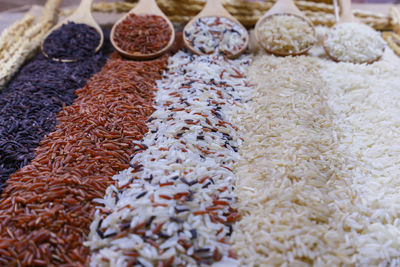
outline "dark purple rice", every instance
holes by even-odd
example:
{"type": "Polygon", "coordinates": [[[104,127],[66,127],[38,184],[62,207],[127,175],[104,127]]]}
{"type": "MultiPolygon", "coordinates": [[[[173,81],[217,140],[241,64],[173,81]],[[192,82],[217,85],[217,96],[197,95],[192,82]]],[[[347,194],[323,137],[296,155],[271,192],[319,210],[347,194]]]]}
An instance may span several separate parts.
{"type": "MultiPolygon", "coordinates": [[[[24,66],[3,91],[0,91],[0,193],[10,175],[20,168],[28,164],[34,157],[36,148],[45,135],[53,131],[56,124],[56,113],[60,111],[63,105],[70,105],[76,97],[74,91],[84,86],[89,78],[103,67],[112,49],[109,41],[106,37],[103,48],[96,54],[79,61],[68,63],[55,62],[46,58],[40,53],[34,59],[24,66]]],[[[110,35],[108,30],[105,36],[110,35]]]]}
{"type": "Polygon", "coordinates": [[[62,59],[75,59],[79,60],[87,57],[93,55],[95,50],[99,44],[100,39],[100,35],[94,28],[89,26],[85,24],[77,24],[73,22],[69,22],[63,25],[47,37],[43,44],[43,49],[46,54],[51,58],[62,59]]]}

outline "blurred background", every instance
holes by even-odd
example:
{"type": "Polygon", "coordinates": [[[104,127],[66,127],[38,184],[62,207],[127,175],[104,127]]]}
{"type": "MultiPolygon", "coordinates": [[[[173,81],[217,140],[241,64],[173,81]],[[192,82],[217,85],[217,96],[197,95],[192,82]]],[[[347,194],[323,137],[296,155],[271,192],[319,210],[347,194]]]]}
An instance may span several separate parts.
{"type": "MultiPolygon", "coordinates": [[[[36,4],[41,5],[42,5],[47,1],[45,0],[0,0],[0,12],[8,10],[36,4]]],[[[392,3],[399,4],[400,0],[354,0],[351,2],[358,3],[392,3]]],[[[62,6],[66,6],[73,5],[79,3],[79,0],[63,0],[61,7],[62,6]]],[[[331,4],[332,0],[322,0],[319,2],[327,2],[331,4]]],[[[113,2],[113,0],[106,0],[106,2],[113,2]]],[[[247,0],[250,1],[261,1],[259,0],[247,0]]],[[[95,2],[101,2],[96,0],[95,0],[95,2]]],[[[314,0],[314,2],[318,2],[316,1],[314,0]]]]}
{"type": "MultiPolygon", "coordinates": [[[[43,5],[47,1],[45,0],[0,0],[0,12],[5,11],[11,9],[22,8],[20,7],[35,5],[43,5]]],[[[63,0],[62,2],[62,6],[67,6],[77,4],[81,1],[78,0],[63,0]]],[[[104,0],[108,2],[114,2],[111,0],[104,0]]]]}

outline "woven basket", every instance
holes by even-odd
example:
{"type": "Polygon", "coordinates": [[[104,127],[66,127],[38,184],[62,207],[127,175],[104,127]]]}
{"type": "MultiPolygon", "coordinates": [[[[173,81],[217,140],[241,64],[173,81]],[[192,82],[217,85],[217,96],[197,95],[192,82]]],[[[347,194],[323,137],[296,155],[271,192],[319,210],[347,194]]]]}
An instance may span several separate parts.
{"type": "MultiPolygon", "coordinates": [[[[225,8],[243,24],[248,27],[252,27],[263,14],[271,8],[275,1],[271,0],[259,1],[231,0],[222,0],[225,8]]],[[[160,7],[174,22],[187,22],[201,10],[205,3],[205,0],[157,0],[160,7]]],[[[296,5],[309,17],[314,24],[319,25],[331,26],[336,23],[334,12],[333,1],[327,0],[316,0],[312,1],[308,0],[296,1],[296,5]]],[[[354,10],[354,14],[363,22],[378,30],[387,30],[391,29],[391,21],[389,15],[380,14],[358,10],[354,10]]],[[[136,1],[124,2],[125,5],[120,5],[119,11],[127,11],[134,6],[136,1]]],[[[100,10],[105,6],[109,4],[100,3],[94,6],[100,10]]]]}
{"type": "MultiPolygon", "coordinates": [[[[73,10],[72,8],[63,9],[59,14],[58,9],[61,0],[47,0],[44,10],[41,16],[35,16],[31,14],[27,14],[23,19],[15,23],[1,34],[0,39],[0,90],[12,77],[19,69],[37,50],[45,35],[54,23],[57,14],[64,15],[70,14],[73,10]]],[[[221,0],[228,11],[247,27],[251,28],[264,13],[273,5],[275,1],[269,0],[252,2],[243,0],[221,0]]],[[[173,22],[184,23],[188,21],[200,11],[205,4],[205,0],[157,0],[160,7],[173,22]]],[[[304,0],[296,1],[297,6],[308,16],[315,25],[332,26],[336,22],[334,14],[334,9],[332,1],[328,0],[316,0],[312,1],[304,0]]],[[[400,31],[400,19],[397,13],[391,12],[387,15],[370,12],[355,10],[354,14],[363,22],[378,30],[395,30],[400,31]]],[[[119,13],[126,12],[133,8],[136,4],[135,2],[120,2],[110,3],[105,2],[93,4],[93,11],[109,13],[119,13]]]]}

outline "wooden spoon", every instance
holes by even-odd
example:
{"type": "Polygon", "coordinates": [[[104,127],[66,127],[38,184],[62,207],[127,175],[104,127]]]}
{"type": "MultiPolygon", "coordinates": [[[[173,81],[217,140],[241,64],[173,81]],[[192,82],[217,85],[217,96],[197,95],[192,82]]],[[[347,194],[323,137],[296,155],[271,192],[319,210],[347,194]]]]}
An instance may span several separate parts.
{"type": "MultiPolygon", "coordinates": [[[[358,19],[354,17],[352,10],[351,4],[351,0],[339,0],[340,5],[341,13],[340,17],[338,21],[334,26],[333,29],[338,25],[345,23],[363,23],[358,20],[358,19]]],[[[327,55],[333,60],[337,62],[338,62],[342,61],[334,56],[326,45],[327,37],[328,39],[328,35],[327,33],[324,37],[323,47],[327,55]]],[[[364,63],[370,64],[380,59],[380,57],[379,57],[375,59],[364,63]]]]}
{"type": "Polygon", "coordinates": [[[43,45],[47,37],[52,33],[63,25],[69,22],[73,22],[79,24],[85,24],[95,29],[100,35],[100,39],[99,43],[94,52],[99,51],[103,44],[104,40],[104,36],[102,30],[98,24],[94,19],[91,12],[91,8],[93,0],[81,0],[81,2],[77,9],[68,17],[56,25],[49,31],[41,44],[42,53],[48,58],[56,61],[63,62],[73,62],[77,60],[73,59],[62,59],[52,58],[46,54],[43,49],[43,45]]]}
{"type": "Polygon", "coordinates": [[[312,46],[310,46],[300,51],[296,52],[289,53],[277,51],[271,51],[264,43],[260,41],[259,32],[262,25],[270,18],[275,15],[285,15],[294,16],[308,23],[313,30],[315,36],[316,35],[314,26],[310,20],[298,9],[293,0],[277,0],[277,2],[260,18],[256,24],[255,29],[255,36],[258,43],[268,52],[279,56],[298,55],[306,53],[312,46]]]}
{"type": "Polygon", "coordinates": [[[166,15],[164,14],[158,6],[155,0],[140,0],[137,5],[124,16],[116,22],[112,28],[110,35],[111,42],[114,47],[119,53],[128,58],[141,60],[142,59],[148,59],[155,58],[163,54],[168,51],[173,44],[175,39],[175,33],[173,25],[166,15]],[[160,50],[156,52],[150,54],[130,53],[121,49],[114,40],[115,30],[118,24],[119,24],[131,14],[142,15],[154,15],[162,17],[168,24],[172,32],[170,40],[166,46],[160,50]]]}
{"type": "MultiPolygon", "coordinates": [[[[354,16],[352,11],[351,4],[351,0],[339,0],[340,9],[341,13],[337,22],[334,26],[333,28],[342,23],[361,23],[354,16]]],[[[328,33],[324,36],[323,47],[327,55],[333,60],[337,62],[340,62],[340,60],[334,56],[332,54],[329,50],[329,49],[326,45],[326,41],[328,37],[328,33]]],[[[337,8],[337,6],[334,7],[337,8]]]]}
{"type": "MultiPolygon", "coordinates": [[[[183,31],[185,33],[188,28],[200,18],[209,17],[218,17],[225,18],[235,23],[244,29],[246,33],[246,39],[244,44],[242,48],[235,54],[230,55],[227,57],[232,59],[239,57],[246,49],[248,45],[249,41],[249,36],[247,31],[242,24],[225,9],[219,0],[207,0],[205,5],[201,12],[187,23],[183,31]]],[[[189,50],[195,54],[206,55],[200,51],[196,50],[187,39],[183,33],[184,43],[189,50]]]]}
{"type": "Polygon", "coordinates": [[[351,4],[351,0],[339,0],[340,7],[341,11],[341,15],[337,24],[344,23],[360,23],[360,21],[354,17],[352,10],[351,4]]]}

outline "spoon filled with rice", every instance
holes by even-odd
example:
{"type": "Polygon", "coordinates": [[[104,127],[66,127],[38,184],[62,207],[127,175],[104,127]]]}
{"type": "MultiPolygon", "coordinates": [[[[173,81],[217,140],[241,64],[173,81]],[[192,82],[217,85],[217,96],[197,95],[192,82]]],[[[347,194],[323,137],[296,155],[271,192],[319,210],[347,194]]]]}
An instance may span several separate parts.
{"type": "Polygon", "coordinates": [[[229,58],[236,58],[242,54],[247,48],[249,40],[248,32],[235,17],[232,16],[223,6],[219,0],[208,0],[201,12],[186,25],[183,31],[183,39],[186,47],[192,52],[199,55],[210,54],[222,54],[229,58]]]}
{"type": "Polygon", "coordinates": [[[56,25],[48,32],[41,44],[42,53],[48,58],[55,61],[64,62],[72,62],[83,59],[99,51],[102,46],[104,41],[104,37],[102,29],[92,16],[91,9],[93,0],[81,0],[80,4],[72,14],[56,25]]]}
{"type": "Polygon", "coordinates": [[[161,56],[169,50],[173,44],[175,39],[175,33],[173,25],[169,19],[161,10],[158,6],[155,0],[139,0],[135,7],[126,14],[115,23],[111,30],[110,36],[110,40],[114,48],[122,55],[128,58],[137,60],[152,59],[161,56]]]}
{"type": "Polygon", "coordinates": [[[255,27],[255,37],[260,46],[270,53],[280,56],[298,55],[306,53],[317,41],[315,30],[311,22],[296,6],[292,0],[278,0],[271,9],[266,12],[258,21],[255,27]]]}
{"type": "Polygon", "coordinates": [[[339,21],[333,28],[328,31],[324,38],[323,47],[328,56],[335,61],[339,62],[341,61],[355,63],[373,63],[381,58],[385,49],[385,43],[379,32],[357,20],[353,15],[351,5],[351,0],[340,0],[341,14],[339,21]]]}

